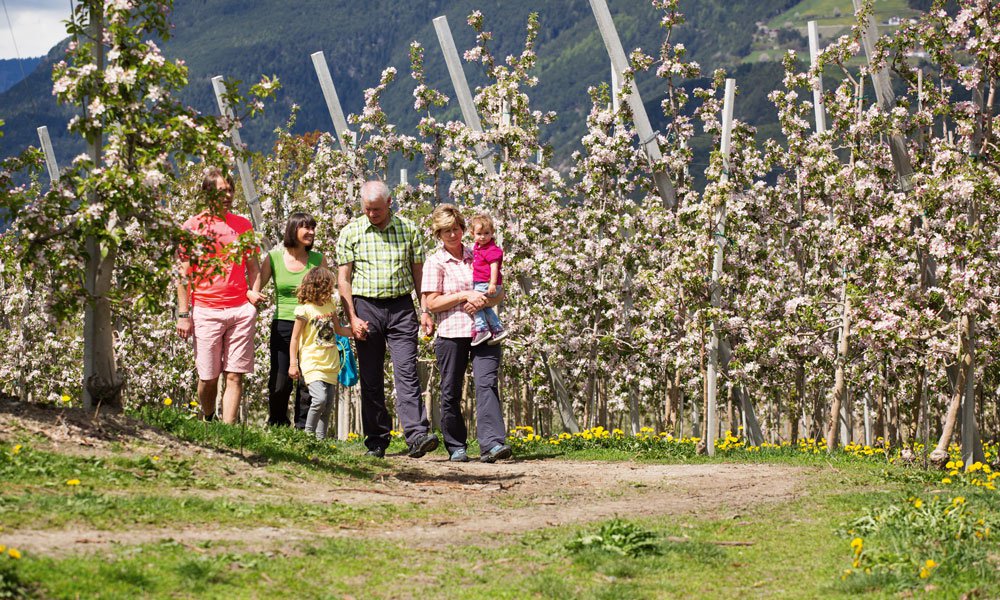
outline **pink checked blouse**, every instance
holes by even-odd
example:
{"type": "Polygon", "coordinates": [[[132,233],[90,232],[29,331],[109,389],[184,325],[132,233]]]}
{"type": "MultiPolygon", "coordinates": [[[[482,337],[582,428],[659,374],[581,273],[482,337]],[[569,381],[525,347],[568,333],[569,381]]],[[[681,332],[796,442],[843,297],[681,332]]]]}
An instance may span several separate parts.
{"type": "MultiPolygon", "coordinates": [[[[473,251],[468,247],[463,245],[464,256],[461,261],[450,254],[443,247],[429,256],[424,264],[421,288],[422,292],[436,292],[447,294],[464,291],[471,291],[473,287],[473,251]]],[[[470,338],[474,319],[463,310],[464,303],[460,303],[450,309],[432,314],[437,324],[437,335],[446,338],[470,338]]]]}

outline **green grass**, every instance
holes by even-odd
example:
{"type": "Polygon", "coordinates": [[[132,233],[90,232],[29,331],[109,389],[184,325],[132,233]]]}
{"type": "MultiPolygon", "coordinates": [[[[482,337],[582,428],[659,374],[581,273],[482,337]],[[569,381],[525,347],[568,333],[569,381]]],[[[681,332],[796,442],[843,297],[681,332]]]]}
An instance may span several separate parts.
{"type": "MultiPolygon", "coordinates": [[[[787,23],[791,23],[793,27],[800,28],[804,31],[808,21],[815,20],[819,26],[835,25],[850,26],[855,20],[852,0],[804,0],[773,19],[767,24],[773,28],[780,28],[785,27],[787,23]]],[[[919,13],[908,7],[906,0],[875,0],[874,7],[874,13],[878,23],[883,24],[890,16],[899,16],[905,18],[909,18],[919,13]]]]}
{"type": "MultiPolygon", "coordinates": [[[[413,596],[479,598],[610,598],[715,597],[738,590],[751,597],[772,598],[831,597],[892,597],[903,590],[932,585],[933,597],[956,597],[975,588],[986,598],[1000,593],[996,572],[941,571],[925,582],[879,574],[841,578],[844,569],[850,567],[852,551],[843,527],[869,508],[902,502],[923,485],[903,480],[887,480],[876,470],[857,463],[838,468],[812,467],[806,494],[790,502],[764,506],[727,518],[668,517],[641,519],[633,522],[656,534],[658,553],[631,557],[597,550],[569,551],[566,544],[599,530],[601,524],[542,529],[467,546],[423,547],[416,551],[408,544],[359,539],[332,539],[295,543],[265,552],[238,544],[184,546],[172,542],[114,549],[105,559],[25,557],[18,566],[20,579],[35,583],[43,596],[112,598],[135,595],[219,598],[224,597],[257,597],[274,593],[304,597],[330,597],[365,590],[365,597],[386,598],[413,596]]],[[[983,502],[986,510],[1000,508],[994,495],[969,493],[969,504],[983,502]]]]}
{"type": "Polygon", "coordinates": [[[0,527],[9,530],[28,528],[35,529],[52,529],[70,526],[83,526],[104,530],[116,530],[128,526],[151,527],[168,527],[210,525],[222,527],[271,526],[305,526],[316,523],[356,524],[372,520],[387,520],[397,518],[412,518],[423,513],[416,505],[383,504],[360,507],[351,507],[339,503],[321,504],[289,500],[285,501],[257,502],[227,498],[204,498],[193,496],[123,495],[82,489],[67,493],[26,492],[21,494],[0,496],[0,527]]]}
{"type": "Polygon", "coordinates": [[[347,453],[333,440],[320,441],[295,428],[288,427],[266,428],[251,426],[230,426],[220,422],[205,423],[194,415],[178,409],[155,407],[144,407],[135,415],[152,425],[160,428],[182,440],[199,445],[235,451],[255,464],[296,464],[330,475],[353,478],[369,478],[385,470],[380,463],[363,456],[363,452],[347,453]]]}
{"type": "MultiPolygon", "coordinates": [[[[201,543],[165,542],[137,545],[113,545],[92,555],[0,557],[0,598],[15,596],[65,598],[180,597],[185,598],[304,597],[368,597],[555,598],[614,598],[715,597],[736,593],[753,598],[891,597],[929,590],[929,597],[958,597],[975,589],[981,598],[1000,596],[996,542],[990,536],[974,547],[943,543],[922,520],[899,520],[904,525],[865,532],[865,565],[874,568],[869,575],[858,569],[844,577],[854,558],[851,541],[865,517],[914,506],[913,498],[922,497],[929,507],[948,507],[961,494],[970,521],[1000,512],[1000,494],[968,485],[969,477],[955,475],[956,484],[941,486],[941,473],[894,465],[881,455],[811,453],[789,447],[756,451],[732,446],[713,458],[696,455],[689,441],[668,444],[637,438],[563,442],[518,443],[517,458],[523,461],[585,460],[666,463],[768,463],[797,467],[805,487],[794,499],[741,509],[720,507],[707,514],[635,518],[625,515],[603,522],[545,528],[453,544],[365,536],[366,523],[379,522],[381,530],[455,517],[452,504],[360,506],[254,497],[253,491],[283,475],[322,486],[367,486],[372,478],[393,472],[393,463],[363,457],[361,443],[320,443],[292,429],[271,430],[200,423],[173,409],[154,409],[140,415],[178,438],[217,452],[154,459],[145,449],[138,456],[132,443],[114,447],[110,457],[71,456],[34,447],[37,441],[26,437],[16,454],[12,444],[0,446],[0,475],[6,483],[0,495],[0,525],[4,530],[86,527],[119,531],[130,529],[285,527],[300,531],[343,524],[362,533],[256,546],[255,542],[228,539],[201,543]],[[614,543],[574,544],[580,540],[623,532],[644,549],[633,556],[613,550],[614,543]],[[246,472],[234,473],[216,456],[219,451],[247,462],[271,477],[253,481],[246,472]],[[912,566],[934,555],[943,563],[922,580],[912,566]],[[80,479],[80,485],[65,485],[70,478],[80,479]]],[[[517,496],[500,496],[493,506],[499,512],[520,507],[517,496]]],[[[395,439],[391,452],[402,452],[402,442],[395,439]]]]}

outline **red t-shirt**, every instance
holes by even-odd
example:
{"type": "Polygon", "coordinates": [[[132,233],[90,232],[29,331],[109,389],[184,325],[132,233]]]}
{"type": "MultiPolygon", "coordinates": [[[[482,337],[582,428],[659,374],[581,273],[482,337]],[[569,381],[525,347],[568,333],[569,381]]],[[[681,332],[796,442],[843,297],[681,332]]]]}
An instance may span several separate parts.
{"type": "MultiPolygon", "coordinates": [[[[495,240],[491,240],[483,246],[475,243],[473,255],[473,281],[477,283],[490,281],[491,271],[490,264],[497,262],[502,266],[503,256],[503,250],[495,244],[495,240]]],[[[502,284],[502,273],[498,271],[497,285],[502,284]]]]}
{"type": "MultiPolygon", "coordinates": [[[[207,276],[198,276],[198,266],[193,262],[190,270],[192,305],[208,308],[230,308],[240,306],[247,302],[246,259],[252,254],[248,252],[223,261],[223,273],[207,276]]],[[[187,220],[182,227],[187,230],[210,239],[214,241],[214,251],[205,254],[204,258],[225,258],[231,253],[227,246],[235,241],[240,235],[252,230],[252,224],[248,219],[228,212],[223,219],[204,212],[187,220]]]]}

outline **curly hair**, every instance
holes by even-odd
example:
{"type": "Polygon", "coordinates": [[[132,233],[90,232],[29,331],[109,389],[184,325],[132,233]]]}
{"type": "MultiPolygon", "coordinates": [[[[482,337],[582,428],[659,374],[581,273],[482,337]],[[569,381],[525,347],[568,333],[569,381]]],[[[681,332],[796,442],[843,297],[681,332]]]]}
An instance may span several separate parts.
{"type": "Polygon", "coordinates": [[[333,297],[336,290],[337,284],[336,278],[332,271],[326,267],[318,266],[309,271],[304,277],[300,285],[297,290],[297,299],[300,304],[310,304],[321,305],[325,303],[333,297]]]}

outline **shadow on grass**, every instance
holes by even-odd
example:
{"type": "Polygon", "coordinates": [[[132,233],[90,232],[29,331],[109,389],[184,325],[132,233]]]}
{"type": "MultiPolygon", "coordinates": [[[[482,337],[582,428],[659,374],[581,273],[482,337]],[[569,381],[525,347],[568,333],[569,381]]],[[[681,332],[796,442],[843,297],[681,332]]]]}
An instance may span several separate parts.
{"type": "Polygon", "coordinates": [[[220,452],[254,466],[272,463],[293,463],[311,467],[331,474],[356,478],[369,478],[385,469],[369,465],[359,464],[365,459],[341,452],[329,441],[320,441],[309,435],[292,427],[263,428],[258,426],[230,425],[219,422],[205,422],[170,408],[146,408],[137,411],[136,416],[152,426],[158,428],[184,441],[220,452]]]}

